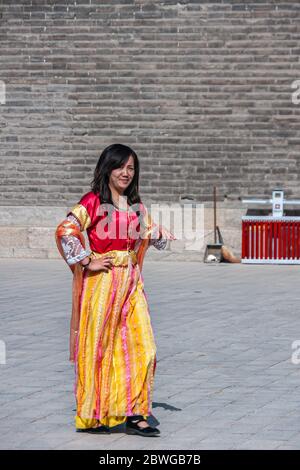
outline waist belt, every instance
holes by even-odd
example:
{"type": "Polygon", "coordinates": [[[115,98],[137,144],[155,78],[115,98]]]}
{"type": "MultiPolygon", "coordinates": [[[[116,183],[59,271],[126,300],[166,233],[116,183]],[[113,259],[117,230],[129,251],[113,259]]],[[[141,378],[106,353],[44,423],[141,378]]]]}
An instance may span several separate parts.
{"type": "Polygon", "coordinates": [[[130,261],[133,265],[137,264],[137,259],[136,252],[132,250],[127,251],[123,250],[110,250],[110,251],[103,253],[92,251],[91,256],[93,258],[100,259],[104,257],[109,256],[113,258],[111,260],[114,266],[127,266],[130,261]]]}

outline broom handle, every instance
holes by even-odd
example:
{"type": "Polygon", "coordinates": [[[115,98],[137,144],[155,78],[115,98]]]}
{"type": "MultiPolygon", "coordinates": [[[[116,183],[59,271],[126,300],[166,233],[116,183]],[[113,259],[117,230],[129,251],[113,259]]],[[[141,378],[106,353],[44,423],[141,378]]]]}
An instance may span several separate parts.
{"type": "Polygon", "coordinates": [[[214,207],[214,242],[216,245],[216,186],[214,186],[213,191],[214,207]]]}

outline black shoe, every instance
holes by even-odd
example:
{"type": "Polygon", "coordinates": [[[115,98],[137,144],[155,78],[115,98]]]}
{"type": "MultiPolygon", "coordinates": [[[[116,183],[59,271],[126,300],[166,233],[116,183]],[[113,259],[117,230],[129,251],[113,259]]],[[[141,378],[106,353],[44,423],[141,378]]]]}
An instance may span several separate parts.
{"type": "Polygon", "coordinates": [[[130,417],[130,419],[127,419],[126,426],[126,434],[146,436],[152,437],[160,435],[160,431],[156,428],[154,428],[150,426],[143,428],[138,426],[138,423],[146,420],[142,417],[143,418],[136,417],[132,416],[134,417],[130,417]],[[136,420],[133,419],[136,418],[136,420]]]}
{"type": "Polygon", "coordinates": [[[100,425],[102,426],[100,426],[93,428],[84,428],[82,429],[78,428],[77,427],[76,432],[83,432],[95,434],[110,434],[110,429],[106,426],[100,425]]]}

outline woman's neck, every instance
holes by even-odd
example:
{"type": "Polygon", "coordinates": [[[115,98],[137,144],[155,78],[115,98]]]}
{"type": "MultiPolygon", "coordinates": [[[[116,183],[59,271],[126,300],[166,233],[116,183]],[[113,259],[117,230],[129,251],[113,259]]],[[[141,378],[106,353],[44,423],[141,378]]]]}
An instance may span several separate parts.
{"type": "Polygon", "coordinates": [[[112,200],[115,206],[120,209],[124,209],[127,210],[128,206],[128,205],[125,194],[124,193],[120,193],[114,188],[110,187],[111,192],[112,200]]]}

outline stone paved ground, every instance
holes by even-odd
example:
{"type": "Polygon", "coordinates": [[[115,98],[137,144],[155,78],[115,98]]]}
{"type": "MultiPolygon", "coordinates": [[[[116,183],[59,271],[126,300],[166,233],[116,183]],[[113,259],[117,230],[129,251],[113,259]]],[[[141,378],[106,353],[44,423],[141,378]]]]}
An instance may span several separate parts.
{"type": "Polygon", "coordinates": [[[300,449],[300,366],[292,363],[292,342],[300,339],[300,272],[298,266],[267,266],[223,265],[211,266],[196,262],[146,261],[144,271],[145,284],[158,351],[153,407],[154,415],[160,423],[161,436],[157,438],[129,436],[121,432],[106,436],[75,433],[73,420],[75,405],[73,391],[74,369],[68,361],[68,337],[70,302],[71,273],[62,260],[6,260],[1,260],[1,294],[0,339],[6,344],[6,364],[0,364],[0,419],[1,449],[257,449],[300,449]]]}

